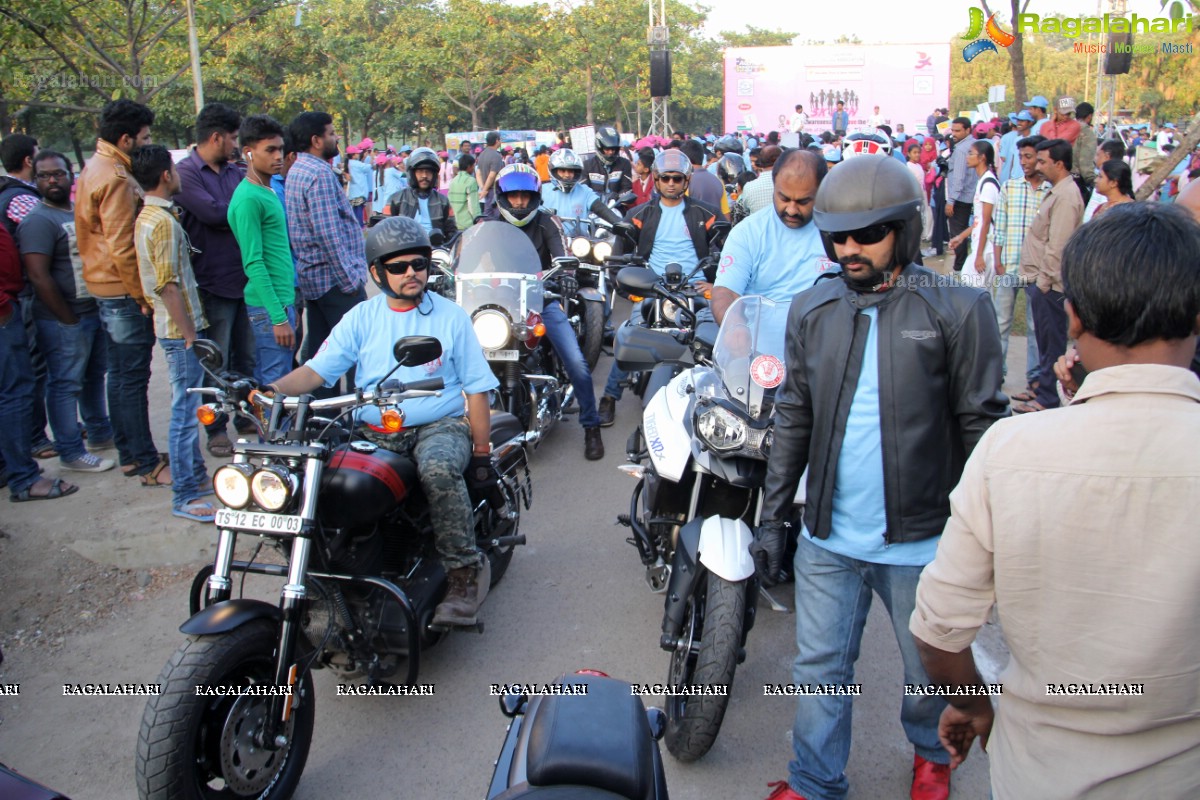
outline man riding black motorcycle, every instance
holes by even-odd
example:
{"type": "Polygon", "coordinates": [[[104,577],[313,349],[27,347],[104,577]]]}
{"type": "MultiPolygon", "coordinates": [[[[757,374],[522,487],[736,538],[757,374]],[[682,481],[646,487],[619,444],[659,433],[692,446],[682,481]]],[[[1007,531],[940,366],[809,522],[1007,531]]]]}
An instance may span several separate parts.
{"type": "MultiPolygon", "coordinates": [[[[636,254],[647,260],[648,267],[660,275],[664,274],[668,263],[679,263],[685,275],[692,271],[709,253],[708,231],[718,219],[707,206],[693,201],[687,195],[692,169],[691,160],[676,148],[659,153],[652,169],[659,195],[659,202],[648,202],[636,208],[628,220],[634,225],[630,234],[636,254]]],[[[622,381],[628,376],[614,361],[599,406],[600,426],[606,428],[615,422],[615,405],[623,393],[622,381]]],[[[630,319],[633,324],[641,324],[640,307],[635,304],[630,319]]],[[[706,282],[695,282],[702,291],[712,288],[706,282]]],[[[624,249],[627,244],[618,238],[617,249],[624,249]]]]}
{"type": "Polygon", "coordinates": [[[618,154],[620,146],[620,135],[612,126],[602,126],[596,130],[595,141],[596,153],[584,160],[583,169],[586,183],[603,199],[624,194],[632,189],[632,165],[629,160],[618,154]]]}
{"type": "MultiPolygon", "coordinates": [[[[538,252],[543,270],[551,267],[551,259],[565,256],[562,232],[555,218],[541,208],[540,179],[534,167],[523,164],[513,164],[501,170],[496,182],[496,203],[502,219],[521,229],[529,238],[538,252]]],[[[542,315],[548,337],[571,380],[579,406],[579,420],[585,431],[585,459],[601,460],[605,453],[601,437],[592,377],[574,332],[559,300],[547,300],[543,306],[542,315]]],[[[565,300],[579,288],[574,276],[560,275],[553,279],[557,286],[547,286],[562,295],[565,300]]]]}
{"type": "Polygon", "coordinates": [[[415,218],[427,233],[440,230],[447,240],[457,232],[455,215],[447,197],[436,190],[441,163],[436,153],[431,148],[422,147],[415,149],[405,164],[409,186],[389,198],[388,216],[415,218]]]}
{"type": "Polygon", "coordinates": [[[385,220],[369,230],[365,244],[370,276],[383,293],[355,307],[338,323],[312,359],[267,388],[292,396],[309,393],[321,386],[331,386],[352,367],[356,367],[355,380],[360,389],[372,388],[393,370],[392,343],[403,336],[430,335],[442,342],[443,356],[422,366],[401,368],[398,379],[443,378],[446,387],[439,397],[421,397],[404,403],[404,429],[391,435],[379,427],[379,409],[367,407],[358,420],[362,437],[416,461],[421,486],[436,513],[431,516],[437,551],[448,576],[449,591],[434,613],[432,626],[475,626],[478,612],[490,585],[490,567],[476,546],[472,510],[464,477],[476,487],[494,487],[497,477],[490,459],[490,415],[488,393],[498,385],[478,342],[467,314],[451,301],[426,290],[432,250],[427,232],[418,222],[405,216],[385,220]],[[462,395],[467,397],[465,417],[462,395]]]}
{"type": "Polygon", "coordinates": [[[584,170],[582,160],[572,150],[563,148],[552,154],[549,160],[551,183],[541,187],[542,208],[558,217],[567,236],[582,235],[581,227],[576,220],[586,220],[590,213],[612,224],[621,223],[621,216],[609,208],[601,197],[585,182],[581,180],[584,170]]]}

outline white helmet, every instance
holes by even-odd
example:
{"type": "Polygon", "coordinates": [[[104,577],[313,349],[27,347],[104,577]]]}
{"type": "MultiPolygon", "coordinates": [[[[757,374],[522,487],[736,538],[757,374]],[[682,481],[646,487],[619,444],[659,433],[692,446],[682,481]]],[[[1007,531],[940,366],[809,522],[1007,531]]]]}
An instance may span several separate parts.
{"type": "Polygon", "coordinates": [[[569,193],[583,176],[583,161],[572,149],[562,148],[551,154],[549,162],[549,167],[553,185],[564,193],[569,193]],[[560,179],[556,172],[561,169],[573,170],[577,176],[573,179],[560,179]]]}
{"type": "Polygon", "coordinates": [[[881,132],[877,131],[871,134],[863,133],[854,133],[845,138],[842,145],[842,160],[859,155],[879,155],[890,156],[892,151],[891,139],[881,132]]]}

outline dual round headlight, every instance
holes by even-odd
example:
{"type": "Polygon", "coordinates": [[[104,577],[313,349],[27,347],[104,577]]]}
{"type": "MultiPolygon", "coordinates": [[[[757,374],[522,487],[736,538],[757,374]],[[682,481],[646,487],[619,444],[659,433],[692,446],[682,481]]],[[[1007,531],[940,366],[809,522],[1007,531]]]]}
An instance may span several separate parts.
{"type": "Polygon", "coordinates": [[[587,239],[582,237],[576,237],[571,241],[570,246],[572,254],[578,258],[585,258],[591,253],[592,249],[591,242],[587,239]]]}
{"type": "Polygon", "coordinates": [[[236,509],[244,508],[251,500],[265,511],[276,513],[286,508],[297,493],[299,482],[295,475],[282,467],[270,466],[257,469],[248,464],[229,464],[218,469],[213,478],[214,490],[219,500],[228,507],[236,509]]]}
{"type": "Polygon", "coordinates": [[[612,244],[606,241],[599,241],[593,247],[593,253],[594,257],[597,262],[602,262],[611,256],[613,249],[612,244]]]}
{"type": "Polygon", "coordinates": [[[508,343],[512,332],[510,323],[506,315],[498,311],[490,310],[485,310],[477,313],[472,321],[473,328],[481,347],[485,350],[496,350],[504,348],[508,343]]]}

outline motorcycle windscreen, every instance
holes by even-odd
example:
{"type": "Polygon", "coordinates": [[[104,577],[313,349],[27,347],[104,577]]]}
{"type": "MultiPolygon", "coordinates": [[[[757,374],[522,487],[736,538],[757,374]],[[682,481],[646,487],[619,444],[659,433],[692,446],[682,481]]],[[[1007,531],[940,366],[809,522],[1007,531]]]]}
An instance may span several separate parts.
{"type": "Polygon", "coordinates": [[[540,260],[536,250],[526,235],[514,226],[504,222],[489,221],[475,225],[461,236],[456,269],[456,303],[473,317],[480,308],[502,309],[512,323],[524,323],[531,313],[541,314],[543,306],[543,288],[540,275],[540,260]]]}
{"type": "Polygon", "coordinates": [[[784,351],[786,322],[790,304],[775,302],[759,296],[744,296],[737,299],[726,312],[713,349],[714,366],[723,384],[728,399],[744,407],[751,419],[762,419],[772,411],[775,390],[784,379],[784,351]]]}

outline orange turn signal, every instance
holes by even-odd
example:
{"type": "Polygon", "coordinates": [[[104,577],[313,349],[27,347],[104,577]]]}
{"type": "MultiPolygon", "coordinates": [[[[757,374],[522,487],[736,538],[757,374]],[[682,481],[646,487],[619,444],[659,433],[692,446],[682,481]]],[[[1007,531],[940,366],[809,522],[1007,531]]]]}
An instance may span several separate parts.
{"type": "Polygon", "coordinates": [[[542,323],[537,323],[533,328],[533,335],[538,338],[544,337],[546,333],[546,326],[542,323]]]}
{"type": "Polygon", "coordinates": [[[381,413],[381,426],[387,433],[396,433],[401,430],[403,421],[403,415],[397,410],[393,409],[389,409],[381,413]]]}
{"type": "Polygon", "coordinates": [[[711,300],[711,290],[706,290],[703,294],[704,298],[707,300],[711,300]]]}
{"type": "Polygon", "coordinates": [[[200,423],[206,426],[213,424],[217,419],[217,413],[210,405],[202,405],[197,408],[196,416],[200,423]]]}
{"type": "Polygon", "coordinates": [[[633,295],[631,294],[629,297],[630,300],[635,303],[639,303],[643,301],[644,297],[643,296],[633,295]]]}

